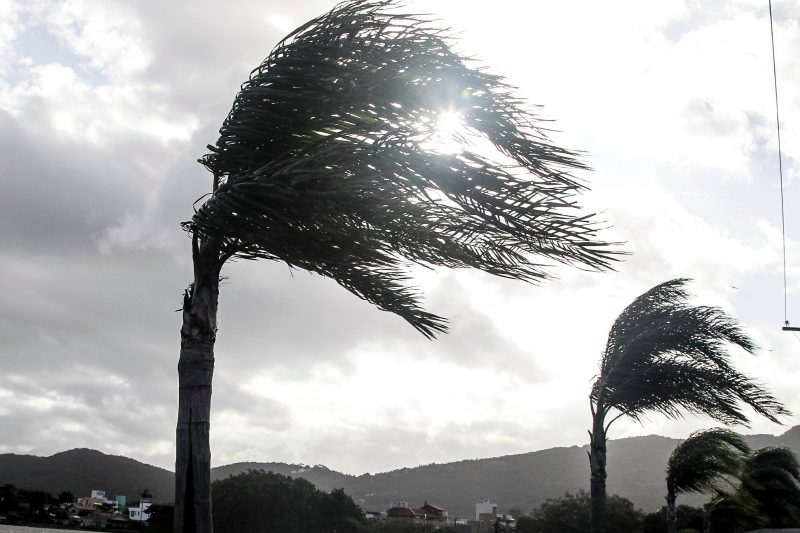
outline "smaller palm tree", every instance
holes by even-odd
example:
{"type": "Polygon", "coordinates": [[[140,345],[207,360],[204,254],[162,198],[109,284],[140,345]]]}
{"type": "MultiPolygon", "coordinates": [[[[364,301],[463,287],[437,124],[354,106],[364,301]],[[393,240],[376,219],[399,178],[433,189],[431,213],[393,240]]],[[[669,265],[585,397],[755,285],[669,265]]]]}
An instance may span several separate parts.
{"type": "Polygon", "coordinates": [[[693,433],[690,437],[677,446],[668,459],[666,471],[667,493],[667,521],[669,533],[677,533],[676,496],[680,493],[699,493],[713,491],[724,492],[717,487],[720,480],[738,478],[744,460],[750,453],[750,448],[739,434],[725,428],[715,428],[693,433]]]}
{"type": "Polygon", "coordinates": [[[800,527],[800,462],[796,454],[786,447],[768,447],[755,451],[744,463],[742,473],[740,491],[757,502],[760,514],[766,519],[765,527],[800,527]]]}
{"type": "Polygon", "coordinates": [[[607,436],[610,425],[619,418],[626,417],[638,421],[649,413],[659,413],[671,418],[681,417],[684,412],[706,415],[726,425],[749,425],[749,416],[741,409],[745,405],[772,422],[781,423],[778,418],[789,413],[782,403],[759,384],[733,367],[728,347],[738,347],[749,354],[756,351],[755,343],[742,329],[737,321],[719,308],[689,305],[686,288],[687,279],[675,279],[658,285],[636,298],[618,317],[610,330],[606,347],[602,355],[599,374],[593,384],[590,397],[592,420],[589,455],[591,473],[592,533],[605,532],[606,466],[607,436]]]}

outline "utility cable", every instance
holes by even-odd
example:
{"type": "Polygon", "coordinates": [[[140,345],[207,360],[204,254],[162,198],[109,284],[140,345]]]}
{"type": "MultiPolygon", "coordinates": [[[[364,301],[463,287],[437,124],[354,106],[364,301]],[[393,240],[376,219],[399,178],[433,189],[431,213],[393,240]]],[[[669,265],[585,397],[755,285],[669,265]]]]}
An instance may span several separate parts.
{"type": "Polygon", "coordinates": [[[777,131],[778,153],[778,162],[780,182],[781,216],[782,249],[783,253],[783,276],[784,298],[784,323],[787,328],[789,325],[788,317],[787,292],[788,294],[787,283],[786,252],[785,218],[784,183],[782,165],[782,154],[780,124],[780,117],[778,99],[778,90],[776,60],[774,37],[772,5],[771,0],[768,0],[771,42],[773,73],[775,104],[777,131]]]}

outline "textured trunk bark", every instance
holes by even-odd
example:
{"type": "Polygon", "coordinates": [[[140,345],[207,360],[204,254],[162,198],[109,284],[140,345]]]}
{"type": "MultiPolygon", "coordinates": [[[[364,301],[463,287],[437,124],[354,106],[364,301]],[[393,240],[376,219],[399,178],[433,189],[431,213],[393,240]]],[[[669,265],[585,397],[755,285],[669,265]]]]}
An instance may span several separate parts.
{"type": "Polygon", "coordinates": [[[667,503],[666,510],[667,528],[668,533],[677,533],[677,522],[676,497],[674,483],[671,479],[667,479],[667,485],[668,491],[666,499],[667,503]]]}
{"type": "Polygon", "coordinates": [[[181,331],[181,348],[178,366],[179,382],[179,405],[176,432],[175,496],[174,533],[212,533],[210,474],[210,452],[209,439],[211,398],[219,282],[219,254],[213,242],[200,246],[195,237],[193,254],[195,271],[194,281],[184,295],[183,320],[181,331]]]}
{"type": "Polygon", "coordinates": [[[606,437],[603,418],[599,412],[594,415],[589,454],[591,474],[590,483],[591,507],[591,533],[605,533],[606,477],[606,437]]]}

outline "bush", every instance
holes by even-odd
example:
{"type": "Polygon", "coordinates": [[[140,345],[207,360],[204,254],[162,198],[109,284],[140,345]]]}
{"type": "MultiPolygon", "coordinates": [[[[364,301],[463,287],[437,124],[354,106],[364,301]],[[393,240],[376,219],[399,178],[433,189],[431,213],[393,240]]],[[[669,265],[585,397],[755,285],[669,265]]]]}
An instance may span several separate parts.
{"type": "MultiPolygon", "coordinates": [[[[530,519],[519,519],[517,527],[519,533],[559,533],[570,532],[581,533],[590,531],[591,505],[590,495],[585,491],[581,490],[575,495],[568,493],[561,497],[546,500],[538,509],[534,510],[530,519]]],[[[617,495],[612,495],[606,498],[606,530],[612,532],[636,532],[641,531],[643,514],[634,508],[632,501],[617,495]]]]}
{"type": "Polygon", "coordinates": [[[213,482],[212,490],[213,525],[216,533],[273,533],[362,533],[366,530],[361,509],[340,488],[329,493],[318,490],[308,481],[261,470],[251,471],[213,482]]]}

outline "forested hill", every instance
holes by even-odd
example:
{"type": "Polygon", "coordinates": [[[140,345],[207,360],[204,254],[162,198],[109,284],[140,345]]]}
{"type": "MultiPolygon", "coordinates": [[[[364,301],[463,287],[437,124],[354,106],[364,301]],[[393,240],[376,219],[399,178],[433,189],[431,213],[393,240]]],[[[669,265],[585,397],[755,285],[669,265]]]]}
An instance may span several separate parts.
{"type": "Polygon", "coordinates": [[[108,455],[91,449],[74,449],[45,457],[11,454],[0,454],[0,485],[13,484],[20,488],[42,490],[55,495],[61,491],[71,491],[76,497],[89,496],[92,489],[103,490],[111,497],[117,494],[126,495],[129,500],[138,498],[146,488],[151,493],[155,501],[164,501],[171,500],[174,489],[174,474],[168,470],[145,464],[123,456],[108,455]]]}
{"type": "MultiPolygon", "coordinates": [[[[321,489],[343,488],[366,510],[385,510],[391,501],[405,499],[413,506],[420,506],[426,501],[447,508],[451,517],[474,517],[474,504],[487,498],[499,505],[501,511],[516,508],[528,511],[546,499],[588,488],[588,461],[585,446],[571,446],[509,456],[428,465],[371,475],[352,476],[333,471],[323,466],[292,465],[281,463],[238,463],[212,469],[212,479],[219,479],[250,469],[262,469],[307,479],[321,489]]],[[[171,500],[173,477],[171,472],[126,458],[83,449],[64,452],[48,457],[0,454],[0,485],[10,483],[23,488],[39,489],[54,493],[67,489],[77,495],[88,494],[91,489],[104,489],[110,494],[126,494],[130,499],[148,488],[157,502],[171,500]]],[[[626,496],[645,511],[655,510],[664,503],[664,469],[667,457],[680,440],[656,436],[610,440],[608,450],[609,492],[626,496]]],[[[782,444],[800,454],[800,425],[779,436],[754,435],[745,438],[754,449],[782,444]]],[[[706,498],[686,496],[680,503],[701,504],[706,498]]]]}

